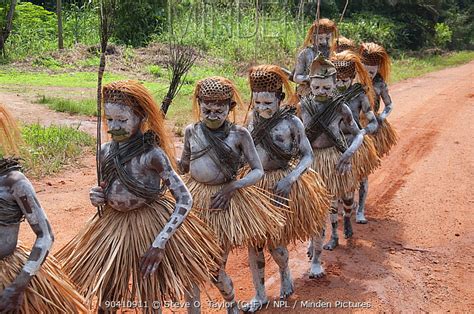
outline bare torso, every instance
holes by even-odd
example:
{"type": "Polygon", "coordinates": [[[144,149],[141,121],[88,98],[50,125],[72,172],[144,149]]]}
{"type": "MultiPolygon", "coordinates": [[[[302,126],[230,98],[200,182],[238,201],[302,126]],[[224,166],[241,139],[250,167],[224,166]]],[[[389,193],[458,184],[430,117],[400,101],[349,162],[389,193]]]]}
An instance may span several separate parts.
{"type": "MultiPolygon", "coordinates": [[[[219,185],[228,182],[228,180],[221,171],[219,167],[210,156],[208,152],[196,159],[191,158],[189,166],[189,171],[193,179],[199,182],[211,185],[219,185]]],[[[206,148],[208,144],[198,123],[187,127],[187,131],[189,136],[189,147],[191,156],[206,148]]],[[[232,151],[241,156],[242,154],[241,142],[243,129],[241,127],[233,125],[228,135],[223,141],[232,149],[232,151]]],[[[225,161],[229,163],[234,161],[225,161]]]]}
{"type": "MultiPolygon", "coordinates": [[[[289,117],[281,121],[274,127],[269,131],[274,144],[287,153],[291,153],[295,148],[294,146],[299,144],[301,135],[300,135],[295,121],[296,117],[289,117]]],[[[284,168],[288,166],[288,161],[276,159],[273,155],[273,157],[260,145],[256,145],[257,152],[262,163],[264,170],[274,170],[284,168]]],[[[253,120],[251,120],[248,127],[250,133],[253,129],[253,120]]]]}
{"type": "MultiPolygon", "coordinates": [[[[161,179],[157,171],[151,167],[151,162],[154,155],[162,153],[161,149],[155,148],[141,155],[135,157],[129,162],[124,165],[125,170],[136,180],[148,187],[152,187],[157,189],[161,187],[161,179]]],[[[139,197],[129,191],[120,180],[116,179],[112,184],[106,196],[107,204],[116,210],[121,211],[127,211],[136,209],[142,207],[148,201],[139,197]]],[[[103,145],[103,154],[107,155],[111,143],[107,143],[103,145]]]]}
{"type": "MultiPolygon", "coordinates": [[[[350,111],[349,107],[343,103],[341,106],[339,106],[335,114],[335,116],[329,124],[328,129],[332,131],[333,134],[337,135],[341,134],[344,123],[344,115],[348,116],[347,115],[350,111]]],[[[330,147],[334,146],[334,144],[326,133],[322,131],[321,135],[311,141],[311,145],[313,149],[321,149],[330,147]]],[[[311,120],[310,113],[301,105],[301,119],[306,127],[311,120]]],[[[325,108],[325,104],[317,101],[313,101],[312,105],[316,107],[317,111],[320,112],[325,108]]]]}

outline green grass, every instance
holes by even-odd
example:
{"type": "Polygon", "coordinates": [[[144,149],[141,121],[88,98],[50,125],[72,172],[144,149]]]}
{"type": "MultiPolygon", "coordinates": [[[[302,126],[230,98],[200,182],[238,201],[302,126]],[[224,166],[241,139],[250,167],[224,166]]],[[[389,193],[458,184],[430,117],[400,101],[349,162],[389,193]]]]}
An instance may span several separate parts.
{"type": "Polygon", "coordinates": [[[90,150],[94,147],[95,142],[94,138],[86,133],[70,127],[52,125],[47,127],[42,126],[38,124],[31,124],[23,127],[21,131],[24,144],[21,155],[24,161],[25,170],[34,177],[40,177],[60,171],[64,165],[70,164],[76,161],[82,156],[85,151],[90,150]]]}
{"type": "Polygon", "coordinates": [[[459,51],[448,55],[440,56],[433,56],[420,58],[408,57],[402,57],[399,59],[393,61],[392,68],[391,82],[394,83],[406,79],[423,75],[424,74],[442,69],[467,63],[474,60],[474,51],[459,51]]]}
{"type": "Polygon", "coordinates": [[[60,112],[65,112],[73,114],[80,114],[90,116],[95,116],[97,113],[96,107],[97,105],[95,99],[87,99],[77,100],[69,99],[54,97],[48,97],[43,95],[38,98],[37,102],[40,104],[45,104],[49,109],[60,112]]]}
{"type": "MultiPolygon", "coordinates": [[[[44,72],[25,72],[10,69],[8,70],[0,71],[0,84],[11,85],[45,86],[51,86],[73,88],[96,88],[97,84],[97,72],[79,72],[57,73],[53,74],[44,72]]],[[[104,73],[104,83],[111,82],[117,80],[123,79],[126,77],[110,73],[104,73]]]]}

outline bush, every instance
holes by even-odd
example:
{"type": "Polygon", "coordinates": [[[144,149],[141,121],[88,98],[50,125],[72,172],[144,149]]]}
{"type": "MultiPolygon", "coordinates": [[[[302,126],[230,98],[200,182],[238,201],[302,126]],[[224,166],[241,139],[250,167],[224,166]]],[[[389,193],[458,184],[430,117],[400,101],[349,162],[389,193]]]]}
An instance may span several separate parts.
{"type": "Polygon", "coordinates": [[[13,23],[13,28],[5,46],[7,54],[14,58],[18,59],[30,55],[54,49],[57,47],[57,24],[56,14],[48,11],[41,7],[28,2],[17,3],[13,23]]]}
{"type": "MultiPolygon", "coordinates": [[[[57,14],[49,11],[40,6],[27,2],[22,2],[17,4],[14,17],[12,31],[6,43],[5,48],[8,57],[12,59],[22,59],[28,56],[39,55],[48,51],[52,51],[57,49],[57,14]]],[[[65,47],[70,47],[79,42],[89,45],[99,43],[99,38],[98,27],[99,23],[95,9],[92,5],[86,4],[80,7],[72,5],[66,6],[63,15],[63,20],[64,42],[65,47]]],[[[0,20],[5,18],[5,7],[0,8],[0,20]]]]}
{"type": "Polygon", "coordinates": [[[121,0],[116,13],[115,26],[113,32],[114,38],[120,43],[137,47],[146,45],[151,37],[154,33],[161,33],[162,30],[166,21],[166,1],[162,0],[142,0],[138,1],[134,0],[121,0]]]}
{"type": "Polygon", "coordinates": [[[397,32],[400,32],[400,26],[398,26],[391,20],[385,17],[378,15],[365,13],[363,14],[355,14],[348,20],[346,20],[338,24],[339,31],[341,35],[352,39],[358,42],[375,42],[382,45],[387,49],[397,48],[396,43],[397,32]]]}
{"type": "Polygon", "coordinates": [[[441,23],[437,23],[435,26],[435,31],[434,44],[439,48],[446,48],[449,42],[450,44],[452,37],[452,32],[447,24],[441,23]]]}

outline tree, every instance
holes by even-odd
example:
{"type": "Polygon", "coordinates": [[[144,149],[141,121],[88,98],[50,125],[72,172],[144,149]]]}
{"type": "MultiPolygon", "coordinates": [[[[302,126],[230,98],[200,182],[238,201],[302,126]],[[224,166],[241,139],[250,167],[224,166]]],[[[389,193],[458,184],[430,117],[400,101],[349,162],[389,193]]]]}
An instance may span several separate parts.
{"type": "Polygon", "coordinates": [[[3,56],[4,54],[5,56],[5,43],[7,39],[11,32],[13,24],[13,19],[17,0],[11,0],[10,2],[10,6],[5,19],[5,26],[0,29],[0,50],[3,56]]]}
{"type": "Polygon", "coordinates": [[[58,23],[57,21],[58,29],[58,49],[64,49],[63,36],[62,17],[62,2],[61,0],[57,0],[57,7],[56,9],[57,13],[57,17],[58,23]]]}

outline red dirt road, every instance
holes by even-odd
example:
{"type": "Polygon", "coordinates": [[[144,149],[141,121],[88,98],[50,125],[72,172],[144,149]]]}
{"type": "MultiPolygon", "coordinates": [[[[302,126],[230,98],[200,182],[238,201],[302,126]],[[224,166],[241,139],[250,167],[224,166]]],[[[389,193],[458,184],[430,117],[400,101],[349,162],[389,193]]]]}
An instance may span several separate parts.
{"type": "MultiPolygon", "coordinates": [[[[474,143],[472,139],[474,115],[474,62],[459,67],[447,69],[398,83],[389,87],[395,105],[394,112],[389,118],[400,134],[400,142],[384,160],[381,168],[369,178],[370,188],[367,209],[368,225],[354,225],[354,238],[347,242],[340,233],[340,246],[332,252],[325,251],[322,258],[328,275],[319,280],[308,279],[309,264],[306,254],[306,242],[290,248],[290,261],[296,292],[282,309],[271,304],[263,313],[311,313],[319,310],[317,301],[321,300],[334,308],[338,305],[337,301],[367,302],[371,311],[465,311],[474,308],[474,290],[472,283],[474,276],[474,216],[472,212],[474,200],[470,186],[474,178],[474,143]],[[304,307],[304,301],[313,301],[315,307],[304,307]]],[[[71,239],[95,209],[89,205],[88,190],[95,181],[93,156],[83,159],[84,166],[35,183],[39,198],[52,223],[56,238],[55,251],[71,239]]],[[[252,296],[253,292],[248,266],[246,249],[231,253],[227,269],[233,279],[238,300],[248,301],[252,296]]],[[[276,300],[279,293],[279,273],[273,261],[267,257],[267,293],[272,300],[276,300]]],[[[31,231],[24,224],[21,237],[28,245],[33,239],[31,231]]],[[[212,301],[222,302],[215,288],[209,287],[208,292],[212,301]]],[[[209,308],[208,298],[203,296],[204,312],[225,312],[209,308]]],[[[346,308],[346,310],[361,311],[365,308],[346,308]]]]}

